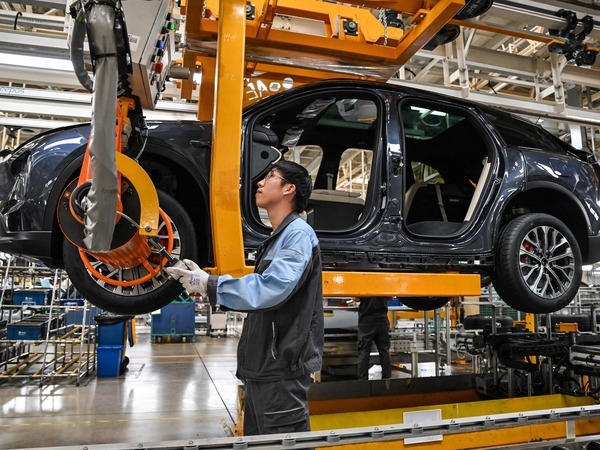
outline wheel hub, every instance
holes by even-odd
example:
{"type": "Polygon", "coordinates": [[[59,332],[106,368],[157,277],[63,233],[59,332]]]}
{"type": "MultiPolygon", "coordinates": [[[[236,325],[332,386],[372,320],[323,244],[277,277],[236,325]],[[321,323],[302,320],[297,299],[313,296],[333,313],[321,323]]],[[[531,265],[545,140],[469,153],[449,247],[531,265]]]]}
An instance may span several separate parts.
{"type": "Polygon", "coordinates": [[[571,249],[567,241],[560,231],[551,227],[544,226],[534,228],[526,235],[521,243],[521,251],[523,256],[520,260],[520,271],[524,281],[532,292],[543,297],[552,298],[562,295],[572,282],[572,274],[574,270],[574,261],[571,249]]]}
{"type": "MultiPolygon", "coordinates": [[[[83,241],[85,227],[82,218],[77,212],[81,210],[79,206],[82,189],[77,186],[77,180],[73,180],[64,191],[58,205],[58,220],[65,237],[83,252],[116,269],[125,269],[135,267],[143,263],[151,255],[152,250],[145,237],[140,235],[136,226],[128,220],[121,219],[117,221],[109,251],[103,252],[92,252],[88,251],[83,241]]],[[[136,189],[129,183],[127,179],[123,178],[122,194],[121,199],[123,214],[139,224],[140,212],[140,202],[136,189]]]]}

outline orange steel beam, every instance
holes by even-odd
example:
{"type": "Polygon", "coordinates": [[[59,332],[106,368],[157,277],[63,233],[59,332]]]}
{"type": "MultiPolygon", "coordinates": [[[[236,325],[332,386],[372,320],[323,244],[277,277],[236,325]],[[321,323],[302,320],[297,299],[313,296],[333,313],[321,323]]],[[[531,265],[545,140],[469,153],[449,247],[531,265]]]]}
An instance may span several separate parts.
{"type": "MultiPolygon", "coordinates": [[[[420,0],[344,0],[343,3],[363,7],[375,9],[387,9],[408,14],[413,14],[423,7],[425,5],[429,3],[435,3],[434,1],[420,0]]],[[[278,0],[264,0],[264,4],[276,4],[278,0]]],[[[257,12],[259,9],[260,5],[256,5],[257,12]]]]}
{"type": "MultiPolygon", "coordinates": [[[[368,42],[373,43],[383,41],[385,33],[385,27],[368,9],[350,7],[346,5],[325,2],[318,0],[304,0],[300,3],[296,0],[278,0],[275,12],[284,16],[299,17],[315,20],[324,23],[326,38],[336,37],[340,40],[349,39],[354,42],[368,42]],[[354,20],[359,24],[357,36],[351,36],[344,33],[342,20],[354,20]]],[[[398,41],[404,33],[400,28],[388,28],[388,40],[398,41]]]]}
{"type": "MultiPolygon", "coordinates": [[[[279,40],[271,35],[275,31],[282,31],[286,35],[292,36],[290,39],[295,46],[306,47],[306,39],[314,40],[308,46],[318,51],[320,44],[328,40],[337,41],[350,40],[353,44],[360,43],[382,43],[385,35],[385,27],[369,10],[332,3],[328,3],[318,0],[305,0],[301,2],[294,0],[278,0],[272,8],[273,13],[293,17],[306,18],[322,22],[324,26],[325,36],[318,36],[272,29],[268,32],[260,32],[256,31],[262,27],[261,16],[257,12],[254,20],[247,20],[247,39],[262,41],[273,44],[279,40]],[[359,22],[358,36],[346,35],[343,30],[342,21],[345,19],[359,22]]],[[[199,22],[193,22],[200,28],[186,29],[186,33],[193,36],[197,33],[215,33],[216,24],[214,20],[206,20],[199,22]]],[[[402,37],[404,33],[400,28],[388,28],[388,40],[390,44],[398,42],[402,37]]],[[[207,8],[217,0],[209,1],[207,3],[207,8]]],[[[271,22],[267,21],[267,28],[270,28],[271,22]]]]}
{"type": "MultiPolygon", "coordinates": [[[[245,62],[244,74],[249,79],[254,72],[266,72],[293,76],[295,85],[305,84],[315,80],[332,77],[359,79],[386,79],[411,57],[443,27],[464,4],[464,0],[441,0],[429,10],[422,8],[431,2],[414,1],[410,2],[360,2],[371,7],[383,7],[404,12],[415,12],[414,21],[416,25],[406,33],[397,28],[387,28],[367,9],[315,0],[264,0],[256,4],[254,20],[244,18],[245,38],[244,56],[245,62]],[[271,29],[276,14],[307,18],[322,21],[326,36],[318,36],[271,29]],[[359,24],[357,37],[344,34],[343,20],[353,20],[359,24]],[[282,58],[273,57],[266,62],[259,59],[264,49],[279,54],[282,58]],[[340,73],[340,67],[354,65],[369,69],[340,73]],[[320,54],[325,60],[311,66],[311,55],[318,60],[320,54]],[[258,54],[259,60],[252,60],[258,54]]],[[[187,0],[187,12],[186,31],[191,48],[184,53],[184,66],[194,73],[199,65],[202,69],[202,78],[198,116],[199,120],[210,120],[213,116],[215,69],[215,44],[220,32],[220,0],[207,0],[205,5],[201,0],[187,0]]],[[[194,82],[190,80],[182,82],[182,98],[191,98],[194,82]]],[[[260,98],[249,88],[244,101],[244,106],[260,98]]],[[[228,48],[233,44],[229,42],[222,47],[228,48]]],[[[266,79],[279,77],[266,75],[266,79]]]]}
{"type": "Polygon", "coordinates": [[[221,0],[220,5],[220,14],[216,64],[213,142],[213,149],[211,156],[210,206],[215,264],[218,269],[217,274],[243,275],[245,265],[244,248],[240,215],[240,201],[239,188],[240,170],[241,126],[244,65],[246,0],[221,0]]]}
{"type": "Polygon", "coordinates": [[[388,9],[409,14],[413,14],[421,8],[427,3],[433,3],[426,0],[376,0],[371,1],[369,0],[344,0],[343,3],[370,8],[388,9]]]}
{"type": "MultiPolygon", "coordinates": [[[[348,62],[373,61],[401,66],[408,60],[444,26],[464,5],[464,0],[441,0],[430,9],[418,9],[414,21],[417,25],[406,33],[397,28],[387,28],[388,43],[384,45],[386,29],[371,12],[365,9],[314,0],[305,0],[301,2],[294,0],[280,0],[271,2],[266,24],[267,31],[255,31],[261,28],[262,10],[257,10],[255,20],[247,20],[247,28],[254,31],[247,34],[247,44],[282,50],[291,49],[308,53],[333,55],[348,58],[348,62]],[[325,36],[319,36],[290,32],[282,30],[274,30],[270,27],[271,13],[305,18],[322,21],[325,31],[325,36]],[[344,19],[353,20],[359,23],[358,36],[345,35],[341,24],[344,19]]],[[[192,0],[188,9],[188,16],[186,32],[189,40],[207,41],[213,39],[218,30],[218,20],[208,20],[206,17],[219,18],[214,12],[218,0],[207,0],[207,10],[205,19],[197,11],[200,5],[191,6],[199,0],[192,0]]]]}
{"type": "MultiPolygon", "coordinates": [[[[323,297],[330,297],[348,296],[353,297],[388,296],[420,296],[424,297],[433,296],[443,296],[480,295],[480,275],[449,273],[432,274],[428,273],[376,272],[345,272],[323,271],[323,297]]],[[[240,274],[240,267],[243,274],[253,273],[254,266],[239,266],[236,272],[240,274]]],[[[217,264],[216,268],[206,268],[210,273],[229,273],[217,264]]],[[[228,236],[231,232],[231,223],[226,229],[228,236]]],[[[229,258],[233,253],[232,249],[227,256],[229,258]]],[[[419,313],[421,318],[423,313],[419,313]]]]}
{"type": "Polygon", "coordinates": [[[447,273],[396,273],[350,272],[335,272],[323,271],[323,286],[324,296],[352,296],[357,297],[380,296],[400,296],[404,295],[419,296],[444,296],[479,295],[481,290],[479,275],[447,273]]]}

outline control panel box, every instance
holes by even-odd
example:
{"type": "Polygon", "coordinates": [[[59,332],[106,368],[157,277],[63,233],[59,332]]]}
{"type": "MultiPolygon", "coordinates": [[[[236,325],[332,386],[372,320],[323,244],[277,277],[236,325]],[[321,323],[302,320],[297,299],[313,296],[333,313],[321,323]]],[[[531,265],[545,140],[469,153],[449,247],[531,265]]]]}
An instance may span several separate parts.
{"type": "Polygon", "coordinates": [[[174,29],[175,25],[171,14],[173,6],[172,0],[124,0],[122,3],[124,12],[132,60],[132,68],[133,72],[130,78],[130,84],[134,95],[138,96],[142,107],[146,109],[154,109],[162,91],[172,62],[175,49],[174,29]]]}

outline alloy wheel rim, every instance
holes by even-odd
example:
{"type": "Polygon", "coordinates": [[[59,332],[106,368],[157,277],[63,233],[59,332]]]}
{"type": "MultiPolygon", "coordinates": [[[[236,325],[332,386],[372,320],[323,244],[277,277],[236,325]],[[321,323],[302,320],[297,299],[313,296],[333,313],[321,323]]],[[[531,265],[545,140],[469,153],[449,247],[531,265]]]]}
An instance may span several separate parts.
{"type": "MultiPolygon", "coordinates": [[[[160,254],[154,247],[148,258],[144,263],[130,269],[117,269],[91,256],[81,249],[80,255],[88,273],[95,283],[103,289],[113,294],[129,297],[142,295],[158,289],[171,279],[162,270],[168,262],[167,258],[160,254]]],[[[179,231],[173,222],[161,208],[160,211],[160,219],[157,240],[173,257],[177,258],[181,257],[181,244],[179,231]]]]}
{"type": "Polygon", "coordinates": [[[552,299],[561,296],[571,287],[575,273],[575,259],[572,248],[567,238],[558,230],[550,226],[538,226],[529,231],[524,237],[520,244],[519,251],[519,268],[522,279],[531,291],[540,297],[552,299]]]}

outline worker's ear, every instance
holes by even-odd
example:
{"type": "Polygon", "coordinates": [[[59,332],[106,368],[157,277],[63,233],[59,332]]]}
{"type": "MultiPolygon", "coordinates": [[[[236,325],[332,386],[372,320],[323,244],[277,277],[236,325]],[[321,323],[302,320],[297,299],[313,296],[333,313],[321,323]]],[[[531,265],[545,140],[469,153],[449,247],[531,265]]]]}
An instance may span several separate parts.
{"type": "Polygon", "coordinates": [[[289,183],[285,185],[284,194],[290,194],[295,195],[296,187],[294,184],[289,183]]]}

